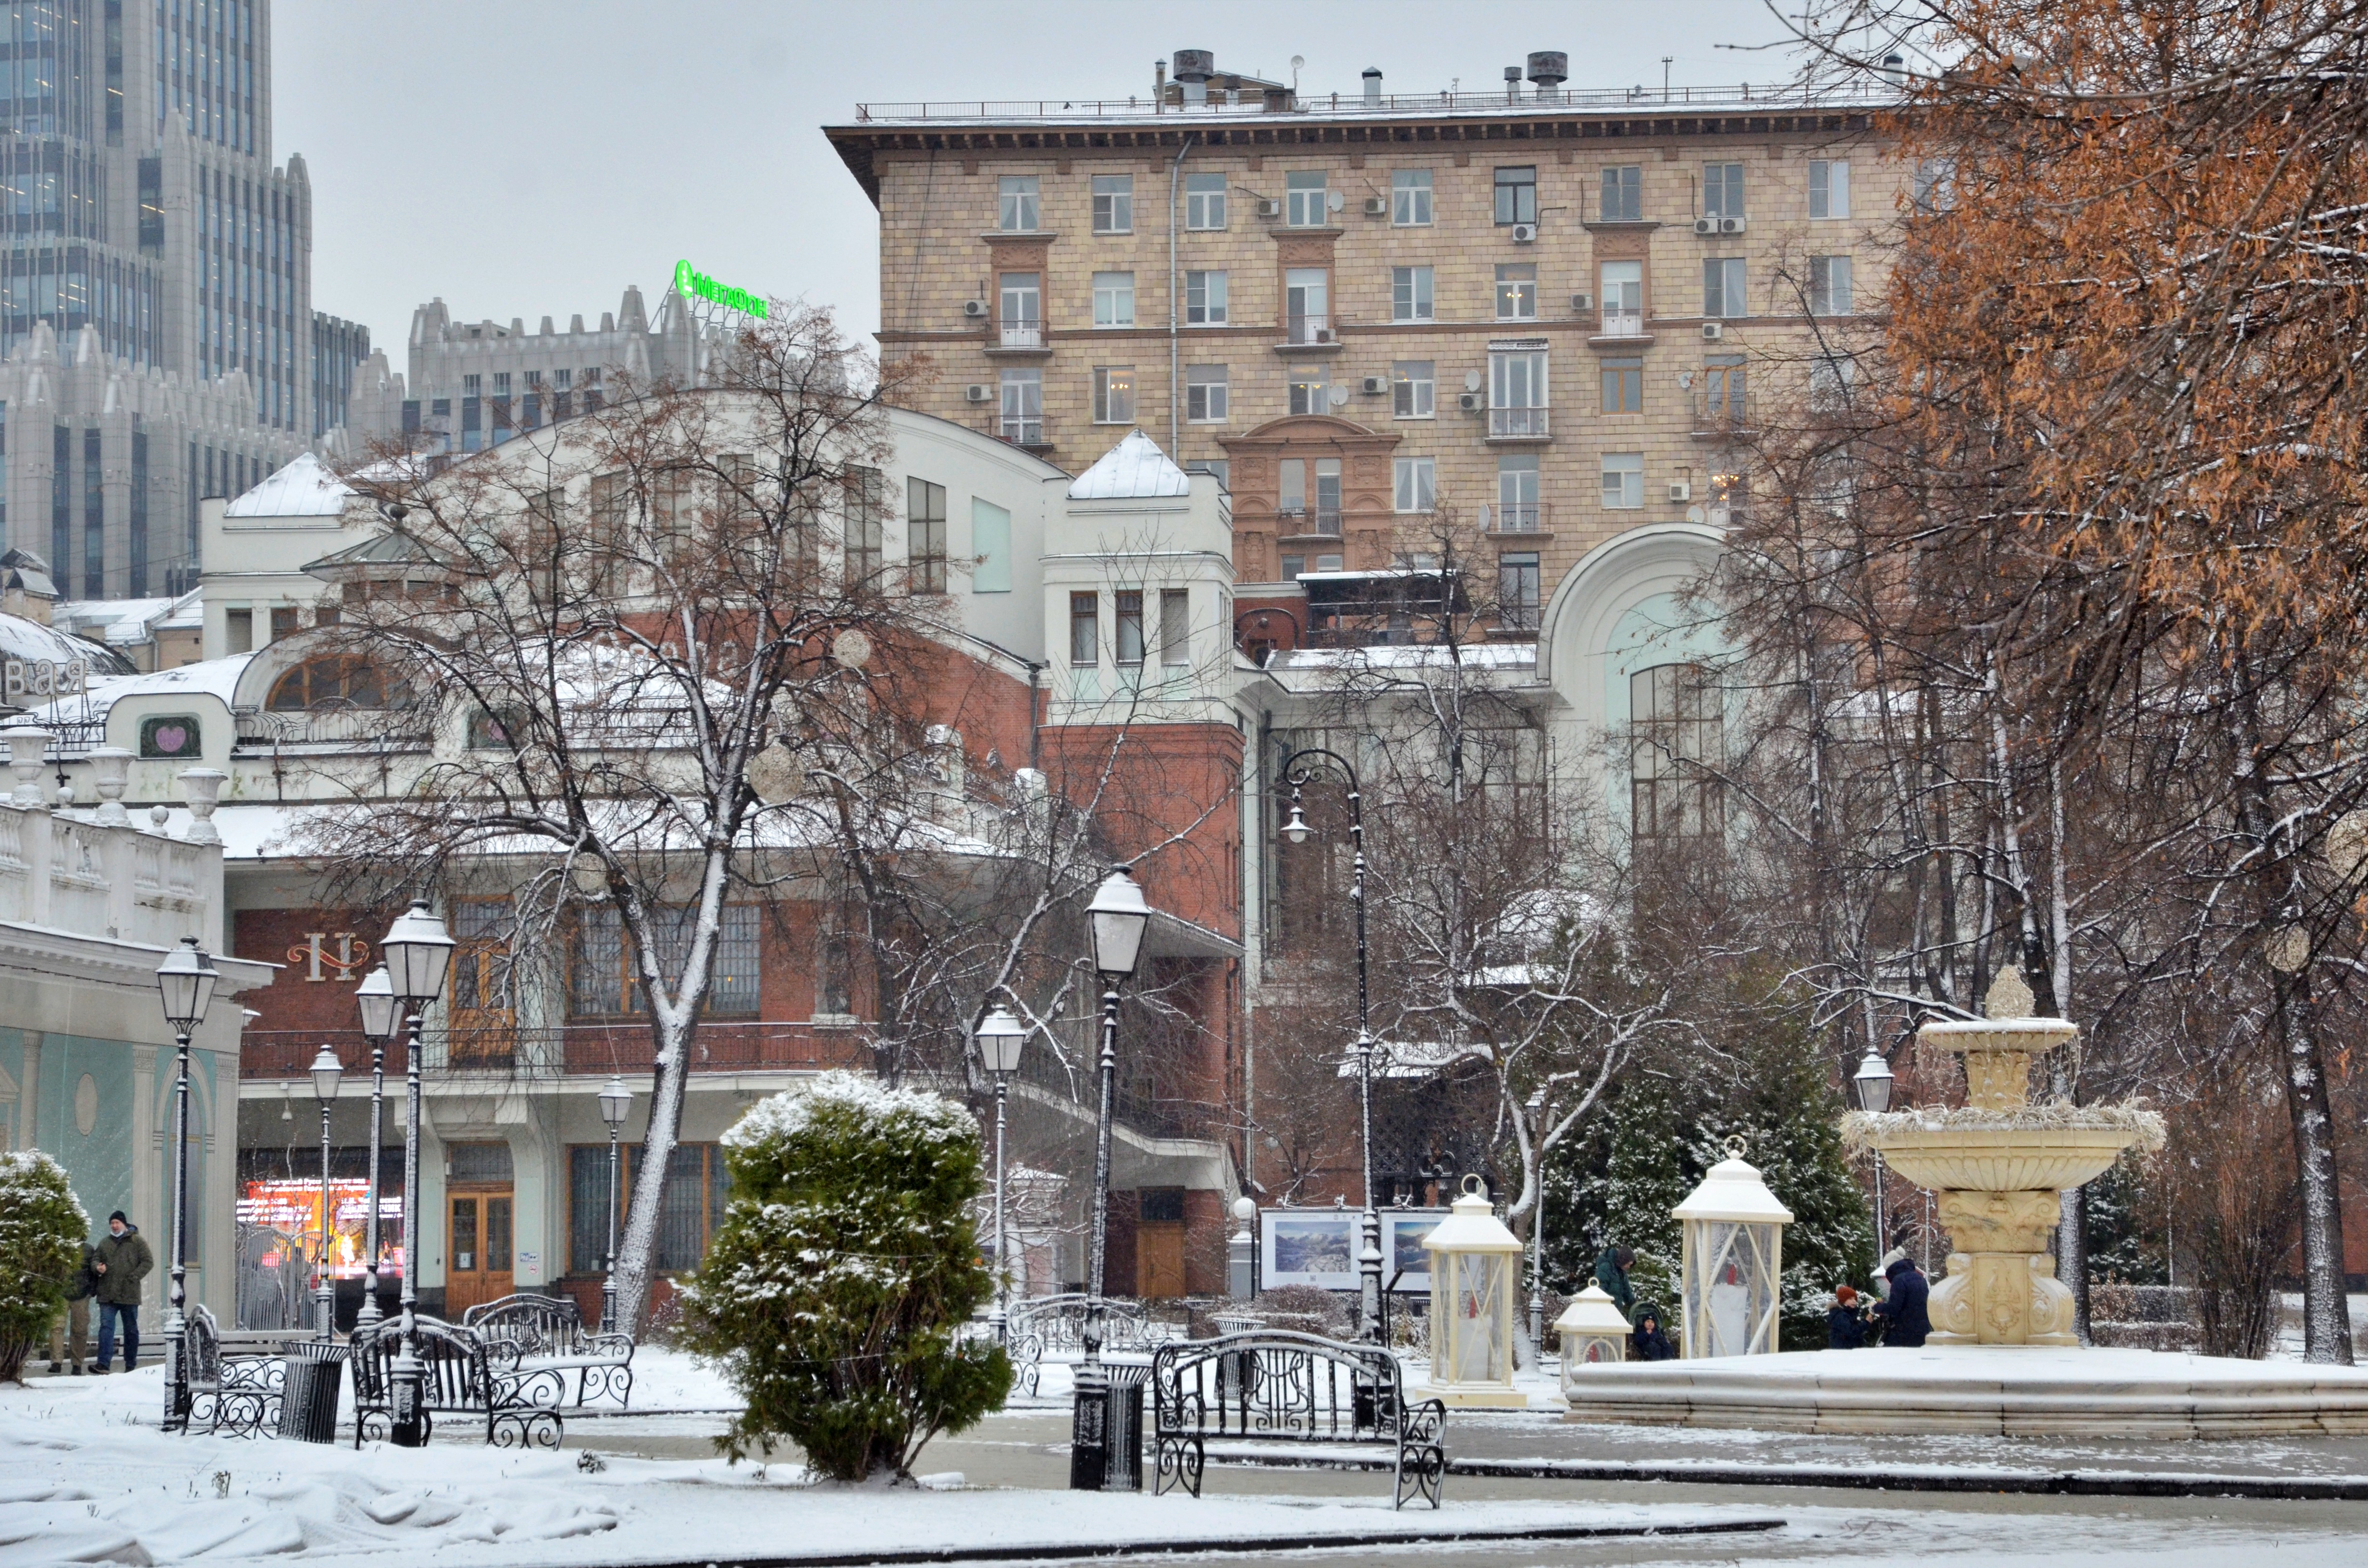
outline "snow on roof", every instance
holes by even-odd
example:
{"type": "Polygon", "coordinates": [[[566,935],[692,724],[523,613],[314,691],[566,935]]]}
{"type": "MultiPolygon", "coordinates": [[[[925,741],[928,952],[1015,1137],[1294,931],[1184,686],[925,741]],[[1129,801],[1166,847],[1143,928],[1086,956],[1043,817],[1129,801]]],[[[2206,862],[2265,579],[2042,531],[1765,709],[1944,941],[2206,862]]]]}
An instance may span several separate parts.
{"type": "Polygon", "coordinates": [[[341,517],[347,499],[357,493],[327,469],[311,452],[303,452],[265,480],[225,506],[223,516],[231,517],[341,517]]]}
{"type": "Polygon", "coordinates": [[[1072,499],[1115,499],[1184,496],[1190,494],[1190,479],[1148,436],[1135,429],[1073,482],[1066,494],[1072,499]]]}
{"type": "Polygon", "coordinates": [[[118,699],[150,694],[210,694],[230,706],[239,676],[255,655],[251,653],[181,665],[172,669],[91,679],[87,696],[74,696],[32,710],[15,722],[19,724],[101,721],[118,699]]]}
{"type": "Polygon", "coordinates": [[[0,656],[62,664],[88,660],[95,676],[129,671],[131,665],[120,654],[65,631],[15,615],[0,614],[0,656]]]}
{"type": "Polygon", "coordinates": [[[79,635],[97,631],[110,645],[142,643],[150,640],[152,623],[170,611],[176,602],[169,597],[144,597],[129,599],[62,601],[52,608],[52,627],[68,627],[79,635]]]}
{"type": "MultiPolygon", "coordinates": [[[[1445,666],[1449,661],[1449,648],[1438,643],[1394,643],[1349,648],[1312,648],[1277,651],[1265,666],[1272,673],[1304,672],[1330,673],[1384,667],[1445,666]]],[[[1463,643],[1456,654],[1466,666],[1512,671],[1533,668],[1536,662],[1535,644],[1521,642],[1463,643]]]]}
{"type": "Polygon", "coordinates": [[[202,628],[203,621],[203,600],[201,589],[193,589],[175,603],[173,610],[154,623],[156,631],[202,628]]]}

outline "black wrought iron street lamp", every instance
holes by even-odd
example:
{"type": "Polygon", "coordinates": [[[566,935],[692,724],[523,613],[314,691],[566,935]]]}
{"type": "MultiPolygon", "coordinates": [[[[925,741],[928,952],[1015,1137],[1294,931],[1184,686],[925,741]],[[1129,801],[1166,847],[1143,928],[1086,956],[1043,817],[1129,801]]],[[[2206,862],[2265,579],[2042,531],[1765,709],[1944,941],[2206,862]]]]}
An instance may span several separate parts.
{"type": "Polygon", "coordinates": [[[421,1233],[418,1196],[423,1014],[426,1007],[442,994],[444,978],[455,944],[425,899],[418,899],[393,925],[381,946],[390,983],[406,1014],[407,1045],[406,1075],[407,1112],[404,1144],[404,1258],[400,1301],[400,1346],[389,1377],[393,1405],[389,1436],[395,1447],[420,1447],[428,1439],[422,1398],[425,1368],[416,1352],[417,1265],[421,1233]]]}
{"type": "Polygon", "coordinates": [[[164,1015],[176,1040],[176,1077],[173,1135],[173,1197],[168,1306],[163,1327],[167,1358],[165,1427],[174,1431],[186,1427],[191,1399],[186,1309],[186,1288],[188,1205],[187,1165],[190,1118],[190,1045],[193,1033],[205,1016],[220,975],[193,935],[167,953],[155,973],[164,1015]]]}
{"type": "Polygon", "coordinates": [[[990,1010],[973,1030],[982,1065],[995,1082],[995,1113],[994,1252],[996,1275],[995,1301],[989,1317],[998,1344],[1007,1342],[1009,1271],[1006,1243],[1006,1175],[1005,1150],[1008,1081],[1019,1068],[1027,1034],[1026,1027],[1008,1009],[999,1006],[990,1010]]]}
{"type": "Polygon", "coordinates": [[[357,1001],[361,1028],[371,1048],[371,1096],[370,1112],[363,1292],[356,1325],[357,1335],[380,1322],[383,1315],[380,1301],[381,1250],[381,1225],[384,1050],[397,1029],[399,1003],[382,962],[358,986],[357,1001]]]}
{"type": "Polygon", "coordinates": [[[602,1332],[613,1332],[616,1319],[616,1292],[614,1267],[617,1249],[620,1177],[620,1132],[632,1106],[632,1094],[619,1075],[613,1075],[598,1096],[600,1114],[609,1130],[610,1143],[609,1176],[607,1244],[604,1257],[601,1323],[602,1332]]]}
{"type": "MultiPolygon", "coordinates": [[[[1873,1114],[1880,1114],[1888,1108],[1895,1075],[1881,1054],[1870,1045],[1854,1075],[1854,1085],[1861,1110],[1873,1114]]],[[[1884,1245],[1884,1167],[1880,1148],[1873,1148],[1873,1222],[1879,1253],[1884,1245]]]]}
{"type": "Polygon", "coordinates": [[[1314,831],[1304,817],[1303,790],[1316,776],[1314,761],[1327,761],[1345,776],[1353,858],[1350,895],[1355,926],[1357,993],[1357,1036],[1351,1047],[1359,1074],[1362,1208],[1360,1220],[1359,1339],[1372,1344],[1380,1339],[1383,1264],[1379,1219],[1373,1190],[1372,1117],[1372,1073],[1378,1043],[1370,1029],[1369,973],[1365,880],[1367,867],[1361,817],[1361,786],[1356,770],[1348,760],[1326,749],[1312,747],[1296,750],[1285,757],[1280,771],[1292,789],[1288,815],[1281,833],[1294,845],[1304,845],[1314,831]]]}
{"type": "Polygon", "coordinates": [[[334,1335],[334,1287],[331,1270],[331,1248],[334,1233],[331,1184],[331,1111],[341,1085],[342,1064],[333,1048],[324,1043],[309,1071],[321,1111],[321,1223],[316,1263],[315,1310],[320,1335],[325,1339],[334,1335]]]}
{"type": "Polygon", "coordinates": [[[1104,880],[1087,908],[1093,961],[1103,983],[1094,1180],[1091,1197],[1088,1299],[1081,1335],[1083,1357],[1075,1377],[1071,1489],[1100,1490],[1105,1484],[1110,1457],[1108,1380],[1100,1357],[1103,1327],[1108,1202],[1110,1169],[1116,1044],[1121,983],[1135,971],[1151,911],[1131,872],[1121,868],[1104,880]]]}

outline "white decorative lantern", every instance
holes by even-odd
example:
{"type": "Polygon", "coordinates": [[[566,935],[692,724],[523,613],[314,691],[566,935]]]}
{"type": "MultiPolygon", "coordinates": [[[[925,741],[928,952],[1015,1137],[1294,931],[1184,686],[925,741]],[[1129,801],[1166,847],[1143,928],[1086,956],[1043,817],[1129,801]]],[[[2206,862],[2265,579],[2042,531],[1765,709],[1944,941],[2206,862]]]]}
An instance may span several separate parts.
{"type": "Polygon", "coordinates": [[[1682,1222],[1680,1356],[1691,1358],[1774,1353],[1777,1349],[1782,1301],[1782,1234],[1794,1217],[1765,1186],[1757,1169],[1743,1161],[1744,1140],[1730,1136],[1725,1144],[1729,1158],[1712,1167],[1702,1183],[1672,1213],[1682,1222]]]}
{"type": "Polygon", "coordinates": [[[1568,1394],[1576,1378],[1584,1376],[1586,1368],[1624,1362],[1632,1325],[1615,1301],[1592,1280],[1574,1298],[1554,1325],[1560,1343],[1562,1384],[1568,1394]]]}
{"type": "Polygon", "coordinates": [[[1516,1265],[1524,1246],[1497,1218],[1476,1176],[1465,1176],[1463,1195],[1452,1202],[1450,1217],[1430,1229],[1422,1244],[1431,1255],[1432,1301],[1430,1321],[1431,1381],[1427,1397],[1436,1397],[1452,1408],[1527,1408],[1527,1396],[1513,1387],[1513,1320],[1516,1265]]]}

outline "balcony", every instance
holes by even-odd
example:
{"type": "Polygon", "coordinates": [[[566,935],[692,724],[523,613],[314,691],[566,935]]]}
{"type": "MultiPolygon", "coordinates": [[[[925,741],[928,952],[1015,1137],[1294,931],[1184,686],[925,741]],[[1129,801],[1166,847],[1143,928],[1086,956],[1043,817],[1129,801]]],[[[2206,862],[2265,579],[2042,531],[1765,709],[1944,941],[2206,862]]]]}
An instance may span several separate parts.
{"type": "Polygon", "coordinates": [[[1492,407],[1488,411],[1488,439],[1492,441],[1542,441],[1550,438],[1549,409],[1543,406],[1492,407]]]}
{"type": "Polygon", "coordinates": [[[1341,347],[1330,318],[1326,315],[1298,315],[1286,318],[1284,341],[1276,346],[1278,352],[1326,354],[1338,351],[1341,347]]]}
{"type": "Polygon", "coordinates": [[[990,420],[984,428],[985,433],[1008,443],[1036,453],[1051,451],[1055,444],[1051,433],[1051,423],[1040,415],[1003,415],[990,420]]]}
{"type": "MultiPolygon", "coordinates": [[[[431,1078],[543,1079],[648,1072],[654,1047],[648,1028],[638,1019],[532,1028],[491,1026],[454,1028],[432,1026],[423,1038],[422,1073],[431,1078]]],[[[870,1059],[856,1028],[818,1028],[808,1022],[717,1020],[701,1023],[691,1046],[692,1073],[807,1071],[866,1065],[870,1059]]],[[[242,1040],[240,1074],[248,1080],[302,1080],[324,1044],[335,1050],[350,1081],[368,1085],[370,1062],[370,1043],[356,1030],[247,1030],[242,1040]]],[[[406,1069],[405,1043],[400,1036],[386,1047],[385,1069],[392,1089],[406,1069]]]]}
{"type": "Polygon", "coordinates": [[[1338,506],[1314,506],[1280,508],[1273,516],[1277,533],[1280,538],[1340,538],[1342,531],[1341,513],[1338,506]]]}
{"type": "Polygon", "coordinates": [[[991,355],[1042,357],[1051,353],[1043,322],[1040,319],[1009,318],[997,322],[990,329],[986,351],[991,355]]]}
{"type": "Polygon", "coordinates": [[[233,710],[234,750],[276,750],[290,747],[424,747],[432,742],[435,715],[426,708],[378,709],[336,705],[290,710],[242,708],[233,710]]]}
{"type": "Polygon", "coordinates": [[[1485,506],[1482,528],[1489,537],[1535,535],[1543,533],[1549,526],[1549,504],[1537,501],[1501,501],[1491,506],[1485,506]]]}
{"type": "Polygon", "coordinates": [[[1600,312],[1596,339],[1641,339],[1648,336],[1643,313],[1638,312],[1606,310],[1600,312]]]}

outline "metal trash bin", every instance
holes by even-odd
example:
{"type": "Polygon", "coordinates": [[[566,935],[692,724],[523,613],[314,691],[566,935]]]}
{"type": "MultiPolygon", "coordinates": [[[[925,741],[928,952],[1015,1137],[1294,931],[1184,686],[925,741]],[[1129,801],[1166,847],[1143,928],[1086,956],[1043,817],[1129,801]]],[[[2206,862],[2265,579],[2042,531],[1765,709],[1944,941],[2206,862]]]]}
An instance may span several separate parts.
{"type": "Polygon", "coordinates": [[[306,1342],[289,1345],[282,1359],[283,1375],[279,1437],[321,1444],[335,1443],[346,1362],[345,1346],[326,1342],[306,1342]]]}
{"type": "Polygon", "coordinates": [[[1151,1369],[1147,1360],[1106,1363],[1107,1386],[1105,1425],[1106,1445],[1105,1490],[1143,1490],[1143,1444],[1144,1390],[1151,1369]]]}

